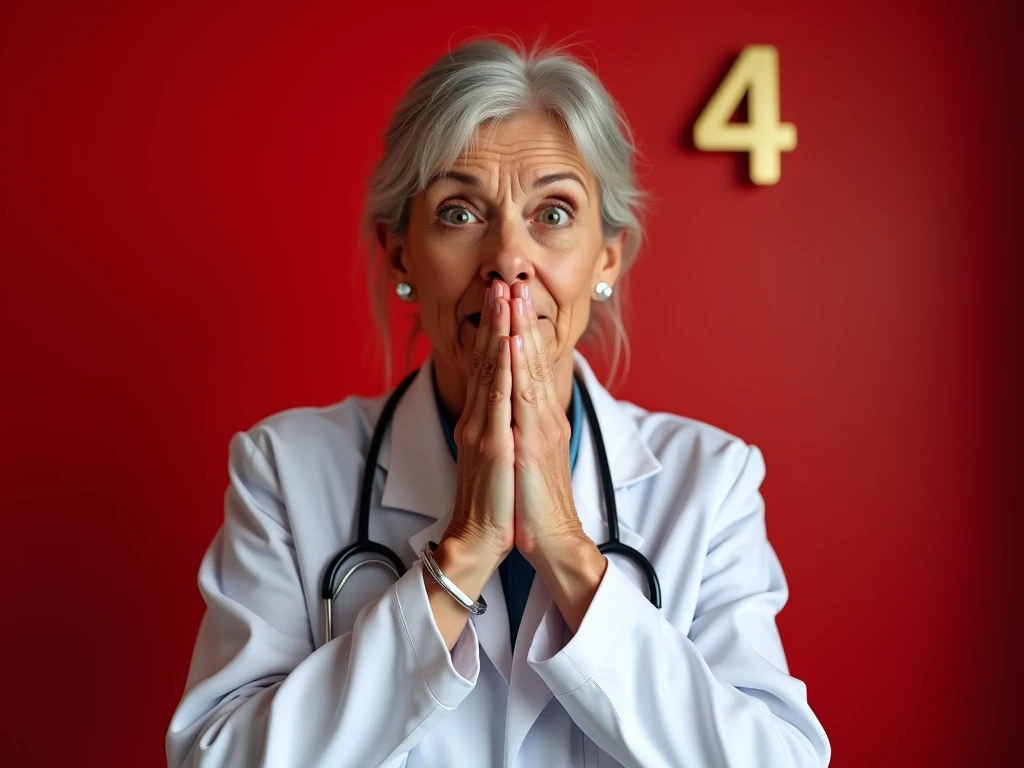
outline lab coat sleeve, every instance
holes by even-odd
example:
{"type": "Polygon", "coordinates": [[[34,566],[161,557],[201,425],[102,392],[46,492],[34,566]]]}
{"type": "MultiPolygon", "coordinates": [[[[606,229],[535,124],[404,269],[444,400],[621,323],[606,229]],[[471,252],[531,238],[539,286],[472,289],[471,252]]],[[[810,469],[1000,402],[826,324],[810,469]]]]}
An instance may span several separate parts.
{"type": "MultiPolygon", "coordinates": [[[[788,599],[788,590],[779,562],[766,537],[764,502],[759,490],[765,471],[760,449],[737,443],[747,454],[736,462],[743,467],[712,521],[695,614],[687,636],[665,618],[611,560],[578,631],[559,651],[538,632],[528,660],[580,728],[600,747],[626,766],[693,768],[712,765],[735,768],[808,768],[828,765],[831,745],[807,703],[805,684],[790,676],[774,618],[788,599]]],[[[541,628],[550,636],[558,632],[551,607],[541,628]]]]}
{"type": "Polygon", "coordinates": [[[432,616],[419,562],[378,600],[362,608],[351,631],[314,650],[311,626],[286,510],[279,494],[274,468],[247,433],[236,433],[231,442],[224,522],[201,562],[198,581],[207,608],[198,633],[184,694],[172,718],[165,741],[168,766],[353,766],[403,766],[406,754],[474,688],[479,670],[478,639],[470,621],[450,654],[432,616]]]}

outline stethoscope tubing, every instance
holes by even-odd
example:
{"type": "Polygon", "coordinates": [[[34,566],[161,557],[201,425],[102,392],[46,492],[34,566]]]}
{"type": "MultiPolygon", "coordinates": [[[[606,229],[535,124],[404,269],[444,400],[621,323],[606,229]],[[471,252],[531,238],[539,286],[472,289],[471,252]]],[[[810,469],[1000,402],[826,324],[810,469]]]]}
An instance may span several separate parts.
{"type": "MultiPolygon", "coordinates": [[[[418,368],[405,377],[386,402],[374,430],[363,471],[360,490],[357,540],[333,557],[325,570],[321,586],[321,597],[325,611],[325,636],[328,643],[332,638],[332,605],[347,581],[356,570],[364,565],[375,564],[387,567],[399,579],[407,570],[403,562],[393,550],[370,539],[369,530],[370,508],[377,461],[384,437],[398,403],[419,372],[418,368]],[[346,562],[355,555],[374,555],[378,557],[360,560],[348,570],[336,586],[338,574],[346,562]]],[[[656,571],[648,559],[636,549],[621,542],[614,487],[604,442],[593,403],[580,375],[575,375],[587,419],[592,431],[598,461],[609,536],[609,540],[597,547],[605,555],[616,554],[632,561],[643,570],[648,583],[648,598],[656,608],[661,608],[661,589],[656,571]]]]}

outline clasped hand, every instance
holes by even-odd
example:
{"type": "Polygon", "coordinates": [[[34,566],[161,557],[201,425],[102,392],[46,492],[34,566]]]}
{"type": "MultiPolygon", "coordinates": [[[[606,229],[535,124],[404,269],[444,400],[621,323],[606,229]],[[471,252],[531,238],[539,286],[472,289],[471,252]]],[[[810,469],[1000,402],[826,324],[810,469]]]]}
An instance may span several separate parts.
{"type": "Polygon", "coordinates": [[[453,518],[445,535],[481,548],[499,562],[515,545],[536,568],[537,560],[563,554],[589,542],[580,525],[573,500],[569,459],[570,425],[557,396],[554,373],[529,287],[524,282],[510,286],[496,280],[487,291],[473,354],[465,407],[454,432],[458,450],[457,489],[453,518]]]}

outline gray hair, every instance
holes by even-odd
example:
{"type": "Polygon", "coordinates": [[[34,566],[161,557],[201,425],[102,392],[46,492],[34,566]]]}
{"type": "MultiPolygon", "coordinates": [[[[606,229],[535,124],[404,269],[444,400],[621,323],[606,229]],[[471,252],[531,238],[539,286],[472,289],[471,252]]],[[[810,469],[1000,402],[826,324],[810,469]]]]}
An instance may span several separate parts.
{"type": "MultiPolygon", "coordinates": [[[[597,181],[600,195],[602,233],[607,240],[625,230],[620,278],[609,301],[592,304],[591,321],[582,339],[592,339],[610,355],[610,382],[616,375],[622,355],[629,370],[629,344],[623,318],[623,278],[635,260],[644,236],[641,218],[648,195],[635,184],[633,162],[637,151],[630,128],[620,108],[590,69],[559,47],[541,48],[538,42],[529,52],[517,39],[510,45],[493,38],[472,40],[441,57],[412,84],[397,107],[384,135],[384,152],[369,181],[360,238],[369,254],[368,285],[371,303],[383,341],[385,386],[390,386],[392,354],[387,309],[390,292],[388,266],[375,241],[375,224],[382,221],[396,237],[407,232],[410,199],[423,190],[433,174],[450,170],[465,147],[475,141],[477,128],[489,123],[491,131],[501,120],[529,111],[553,117],[564,127],[597,181]]],[[[418,318],[406,351],[409,359],[420,324],[418,318]]]]}

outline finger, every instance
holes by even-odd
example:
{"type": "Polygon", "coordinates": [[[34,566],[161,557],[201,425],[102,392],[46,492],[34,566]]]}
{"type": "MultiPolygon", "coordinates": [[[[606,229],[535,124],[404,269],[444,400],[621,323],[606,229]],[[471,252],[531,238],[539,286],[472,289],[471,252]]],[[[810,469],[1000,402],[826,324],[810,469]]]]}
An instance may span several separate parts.
{"type": "Polygon", "coordinates": [[[530,330],[532,334],[535,354],[535,361],[540,371],[540,375],[547,385],[547,394],[553,399],[557,399],[553,367],[550,362],[547,344],[540,323],[533,300],[533,296],[529,286],[524,284],[523,289],[526,305],[525,309],[530,330]]]}
{"type": "Polygon", "coordinates": [[[514,299],[513,319],[513,333],[522,338],[522,345],[529,372],[533,381],[532,387],[536,390],[536,399],[539,404],[551,394],[548,379],[550,373],[545,367],[546,355],[541,358],[541,351],[537,342],[535,328],[531,325],[525,298],[514,299]]]}
{"type": "Polygon", "coordinates": [[[513,420],[519,429],[530,430],[536,422],[538,409],[542,395],[538,394],[542,389],[532,375],[522,335],[517,334],[512,337],[510,344],[512,377],[512,392],[511,403],[513,420]]]}
{"type": "Polygon", "coordinates": [[[512,405],[511,401],[512,381],[511,354],[509,336],[502,336],[500,341],[496,372],[488,398],[489,406],[487,430],[494,440],[500,439],[510,427],[512,418],[512,405]]]}
{"type": "Polygon", "coordinates": [[[497,368],[497,362],[501,339],[509,333],[509,309],[507,300],[503,298],[495,298],[490,336],[487,343],[486,358],[480,370],[478,377],[478,387],[470,416],[482,431],[487,419],[487,410],[489,403],[489,396],[497,368]]]}
{"type": "Polygon", "coordinates": [[[474,345],[467,385],[466,401],[463,412],[465,414],[471,413],[478,389],[479,374],[486,357],[486,352],[492,324],[493,313],[490,309],[494,290],[490,286],[485,293],[484,305],[481,311],[481,317],[474,345]]]}

